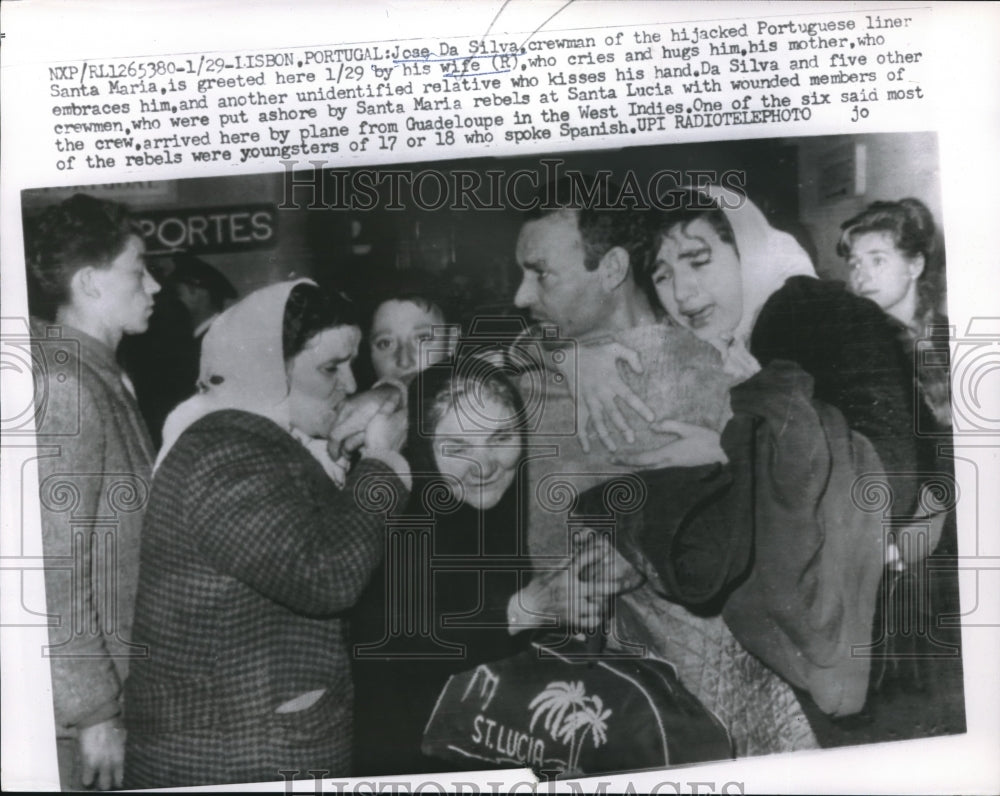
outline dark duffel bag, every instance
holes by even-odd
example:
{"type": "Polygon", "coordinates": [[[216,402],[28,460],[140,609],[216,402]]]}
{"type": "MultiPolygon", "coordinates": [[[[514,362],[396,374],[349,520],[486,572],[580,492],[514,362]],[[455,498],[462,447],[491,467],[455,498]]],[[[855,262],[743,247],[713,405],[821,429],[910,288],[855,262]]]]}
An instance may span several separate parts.
{"type": "Polygon", "coordinates": [[[541,776],[578,777],[607,773],[651,769],[733,758],[732,743],[726,728],[680,682],[672,665],[659,659],[615,657],[589,652],[583,642],[572,641],[555,648],[536,642],[525,652],[452,676],[441,693],[424,733],[423,752],[467,769],[498,767],[529,767],[541,776]]]}

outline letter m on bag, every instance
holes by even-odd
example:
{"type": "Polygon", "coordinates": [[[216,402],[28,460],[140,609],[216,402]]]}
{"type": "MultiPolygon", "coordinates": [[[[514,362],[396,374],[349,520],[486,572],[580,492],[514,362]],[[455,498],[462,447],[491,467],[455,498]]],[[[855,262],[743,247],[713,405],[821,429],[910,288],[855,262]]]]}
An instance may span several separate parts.
{"type": "Polygon", "coordinates": [[[479,665],[475,671],[462,697],[463,702],[474,692],[478,690],[478,697],[483,701],[480,708],[483,712],[488,709],[495,695],[501,679],[485,665],[479,665]]]}

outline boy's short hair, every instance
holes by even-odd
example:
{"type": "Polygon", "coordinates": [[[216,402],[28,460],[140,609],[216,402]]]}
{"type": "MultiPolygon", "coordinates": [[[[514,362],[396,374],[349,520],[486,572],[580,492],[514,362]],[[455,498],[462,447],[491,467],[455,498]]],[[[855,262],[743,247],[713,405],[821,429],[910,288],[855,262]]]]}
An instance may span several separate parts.
{"type": "Polygon", "coordinates": [[[52,322],[59,308],[71,301],[70,285],[75,273],[85,267],[107,267],[124,251],[129,237],[136,233],[125,206],[116,202],[98,199],[85,194],[77,194],[59,204],[48,208],[37,217],[25,222],[25,243],[30,309],[33,314],[52,322]]]}

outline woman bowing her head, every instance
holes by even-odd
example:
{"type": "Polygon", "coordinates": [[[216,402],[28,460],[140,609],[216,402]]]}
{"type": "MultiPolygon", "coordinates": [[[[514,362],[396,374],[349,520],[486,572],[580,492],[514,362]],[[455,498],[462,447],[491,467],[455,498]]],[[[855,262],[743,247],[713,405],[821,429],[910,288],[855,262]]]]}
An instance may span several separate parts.
{"type": "Polygon", "coordinates": [[[361,341],[352,304],[340,295],[325,295],[315,284],[304,280],[277,284],[258,290],[219,316],[204,340],[199,394],[177,408],[167,421],[144,528],[134,641],[149,650],[135,665],[125,687],[128,707],[125,779],[130,788],[280,780],[321,770],[334,777],[348,774],[351,752],[352,694],[345,618],[382,555],[385,506],[372,495],[407,497],[410,472],[398,451],[407,433],[402,400],[384,401],[369,413],[353,413],[351,434],[338,433],[343,407],[356,388],[350,365],[361,341]],[[351,469],[344,454],[357,452],[361,460],[351,469]]]}

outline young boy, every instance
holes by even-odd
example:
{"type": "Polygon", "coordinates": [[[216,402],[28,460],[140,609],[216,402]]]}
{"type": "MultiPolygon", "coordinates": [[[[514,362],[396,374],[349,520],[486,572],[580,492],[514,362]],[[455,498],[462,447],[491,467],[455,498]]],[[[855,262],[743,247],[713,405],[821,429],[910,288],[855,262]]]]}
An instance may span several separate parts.
{"type": "Polygon", "coordinates": [[[139,535],[151,476],[153,449],[130,384],[114,357],[123,335],[145,332],[159,285],[145,267],[143,240],[134,232],[124,206],[79,194],[43,212],[26,230],[26,255],[33,336],[44,341],[35,358],[36,396],[40,396],[37,439],[51,454],[38,457],[41,513],[48,613],[59,620],[50,625],[49,647],[61,785],[65,791],[93,784],[103,789],[122,784],[125,735],[120,723],[122,686],[133,650],[129,643],[138,570],[139,535]],[[45,357],[53,348],[58,375],[45,370],[45,357]]]}

